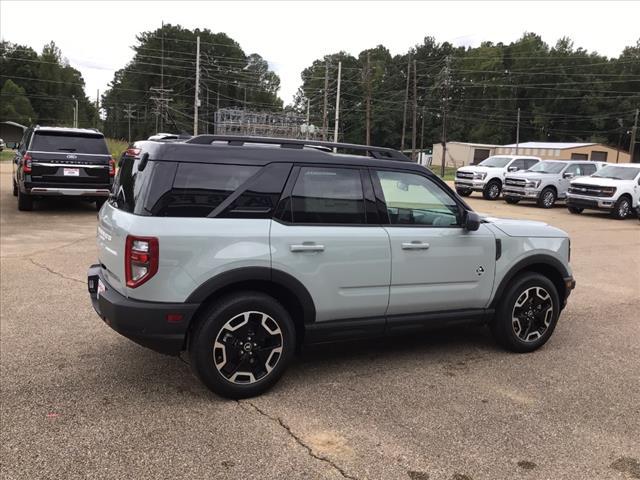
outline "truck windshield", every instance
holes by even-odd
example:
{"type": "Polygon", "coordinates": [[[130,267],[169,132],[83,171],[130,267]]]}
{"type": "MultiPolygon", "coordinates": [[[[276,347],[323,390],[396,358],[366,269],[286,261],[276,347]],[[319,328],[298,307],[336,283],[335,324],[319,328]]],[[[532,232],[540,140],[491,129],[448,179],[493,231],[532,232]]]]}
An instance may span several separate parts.
{"type": "Polygon", "coordinates": [[[530,172],[534,172],[546,174],[556,174],[561,172],[566,165],[564,162],[554,161],[543,161],[538,163],[529,169],[530,172]]]}
{"type": "Polygon", "coordinates": [[[606,166],[601,169],[592,175],[593,177],[608,178],[622,180],[633,180],[640,172],[640,167],[636,168],[623,167],[619,166],[606,166]]]}
{"type": "Polygon", "coordinates": [[[491,156],[486,159],[477,165],[486,167],[503,168],[511,161],[511,157],[491,156]]]}
{"type": "Polygon", "coordinates": [[[109,153],[104,137],[101,135],[80,135],[70,132],[36,132],[30,147],[30,151],[55,152],[59,152],[108,155],[109,153]]]}

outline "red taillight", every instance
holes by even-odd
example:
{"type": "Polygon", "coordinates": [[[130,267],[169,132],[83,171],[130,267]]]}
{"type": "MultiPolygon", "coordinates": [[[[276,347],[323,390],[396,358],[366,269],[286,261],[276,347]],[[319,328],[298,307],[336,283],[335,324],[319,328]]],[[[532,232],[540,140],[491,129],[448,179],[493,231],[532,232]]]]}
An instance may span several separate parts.
{"type": "Polygon", "coordinates": [[[23,172],[26,173],[31,173],[32,171],[32,158],[30,154],[26,153],[23,157],[23,172]]]}
{"type": "Polygon", "coordinates": [[[155,275],[158,271],[159,255],[159,246],[158,239],[154,237],[141,237],[128,235],[126,239],[125,260],[125,267],[126,285],[131,288],[135,288],[143,284],[155,275]]]}
{"type": "Polygon", "coordinates": [[[142,149],[131,147],[127,149],[125,155],[128,156],[132,157],[136,157],[140,154],[141,150],[142,149]]]}
{"type": "Polygon", "coordinates": [[[112,156],[109,160],[109,175],[110,177],[114,177],[116,172],[116,163],[114,158],[112,156]]]}

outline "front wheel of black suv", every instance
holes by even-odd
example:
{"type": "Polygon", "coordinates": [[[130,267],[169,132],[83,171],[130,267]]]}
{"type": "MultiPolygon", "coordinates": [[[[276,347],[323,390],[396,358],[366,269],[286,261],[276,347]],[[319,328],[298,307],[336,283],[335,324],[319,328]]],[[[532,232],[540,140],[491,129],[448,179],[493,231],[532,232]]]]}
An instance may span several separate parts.
{"type": "Polygon", "coordinates": [[[33,198],[29,195],[22,192],[19,189],[17,194],[18,200],[18,211],[31,211],[33,208],[33,198]]]}
{"type": "Polygon", "coordinates": [[[17,197],[18,195],[18,188],[16,183],[14,179],[13,184],[13,190],[12,192],[14,197],[17,197]]]}
{"type": "Polygon", "coordinates": [[[100,210],[106,201],[108,199],[104,198],[99,198],[95,200],[97,212],[98,211],[100,211],[100,210]]]}
{"type": "Polygon", "coordinates": [[[246,291],[224,297],[207,308],[196,320],[199,322],[191,337],[189,351],[192,369],[204,384],[215,393],[228,398],[237,399],[255,396],[264,392],[274,385],[284,372],[294,355],[296,338],[294,324],[287,310],[273,298],[263,293],[246,291]]]}
{"type": "Polygon", "coordinates": [[[567,206],[568,210],[571,214],[580,214],[582,213],[584,209],[580,207],[571,206],[567,206]]]}
{"type": "Polygon", "coordinates": [[[614,206],[611,212],[611,216],[616,219],[622,220],[628,217],[631,211],[631,202],[629,198],[625,196],[621,196],[617,201],[614,206]]]}
{"type": "Polygon", "coordinates": [[[508,197],[508,196],[504,198],[507,203],[510,204],[517,204],[520,200],[520,198],[514,197],[508,197]]]}
{"type": "Polygon", "coordinates": [[[457,194],[463,197],[467,197],[471,195],[472,191],[473,190],[461,189],[456,189],[457,194]]]}
{"type": "Polygon", "coordinates": [[[520,353],[532,352],[546,343],[551,336],[557,323],[560,311],[560,298],[554,285],[546,276],[531,272],[522,274],[512,281],[501,299],[490,327],[494,337],[499,344],[508,350],[520,353]]]}

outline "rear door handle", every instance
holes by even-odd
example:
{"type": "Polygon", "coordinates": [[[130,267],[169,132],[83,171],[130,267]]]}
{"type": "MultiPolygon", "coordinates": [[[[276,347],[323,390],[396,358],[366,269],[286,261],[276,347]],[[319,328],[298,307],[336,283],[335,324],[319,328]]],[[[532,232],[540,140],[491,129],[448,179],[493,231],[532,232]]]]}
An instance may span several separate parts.
{"type": "Polygon", "coordinates": [[[290,252],[319,252],[324,251],[325,248],[324,245],[312,243],[305,243],[301,244],[294,244],[290,245],[290,252]]]}
{"type": "Polygon", "coordinates": [[[413,241],[411,242],[403,242],[402,245],[402,249],[407,250],[424,250],[429,249],[430,246],[429,243],[422,242],[418,241],[413,241]]]}

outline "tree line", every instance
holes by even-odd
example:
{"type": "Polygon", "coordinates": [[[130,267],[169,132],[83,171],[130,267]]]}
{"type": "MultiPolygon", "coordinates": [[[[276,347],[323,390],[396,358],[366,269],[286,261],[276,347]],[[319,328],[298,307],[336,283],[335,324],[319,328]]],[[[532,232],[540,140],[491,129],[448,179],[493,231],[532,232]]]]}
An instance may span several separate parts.
{"type": "Polygon", "coordinates": [[[291,105],[284,106],[278,95],[281,80],[258,53],[246,54],[236,41],[225,34],[203,29],[188,30],[178,25],[164,25],[156,30],[139,33],[132,60],[119,70],[100,99],[101,117],[84,92],[84,81],[78,71],[70,66],[54,43],[47,44],[39,54],[29,47],[0,42],[1,120],[13,120],[25,124],[34,123],[72,125],[74,97],[79,101],[79,126],[100,126],[109,137],[124,138],[143,138],[158,131],[193,132],[196,65],[196,38],[200,36],[200,132],[214,132],[214,111],[227,107],[266,111],[288,110],[304,115],[309,110],[311,123],[333,133],[339,62],[341,66],[339,141],[366,143],[405,149],[425,147],[443,139],[498,144],[516,142],[518,110],[520,117],[520,141],[593,141],[628,148],[630,129],[636,108],[640,107],[640,39],[614,59],[576,47],[567,37],[550,46],[532,32],[509,44],[484,42],[478,47],[460,47],[428,37],[404,53],[394,55],[382,44],[354,55],[341,51],[314,60],[301,74],[301,85],[291,105]]]}

